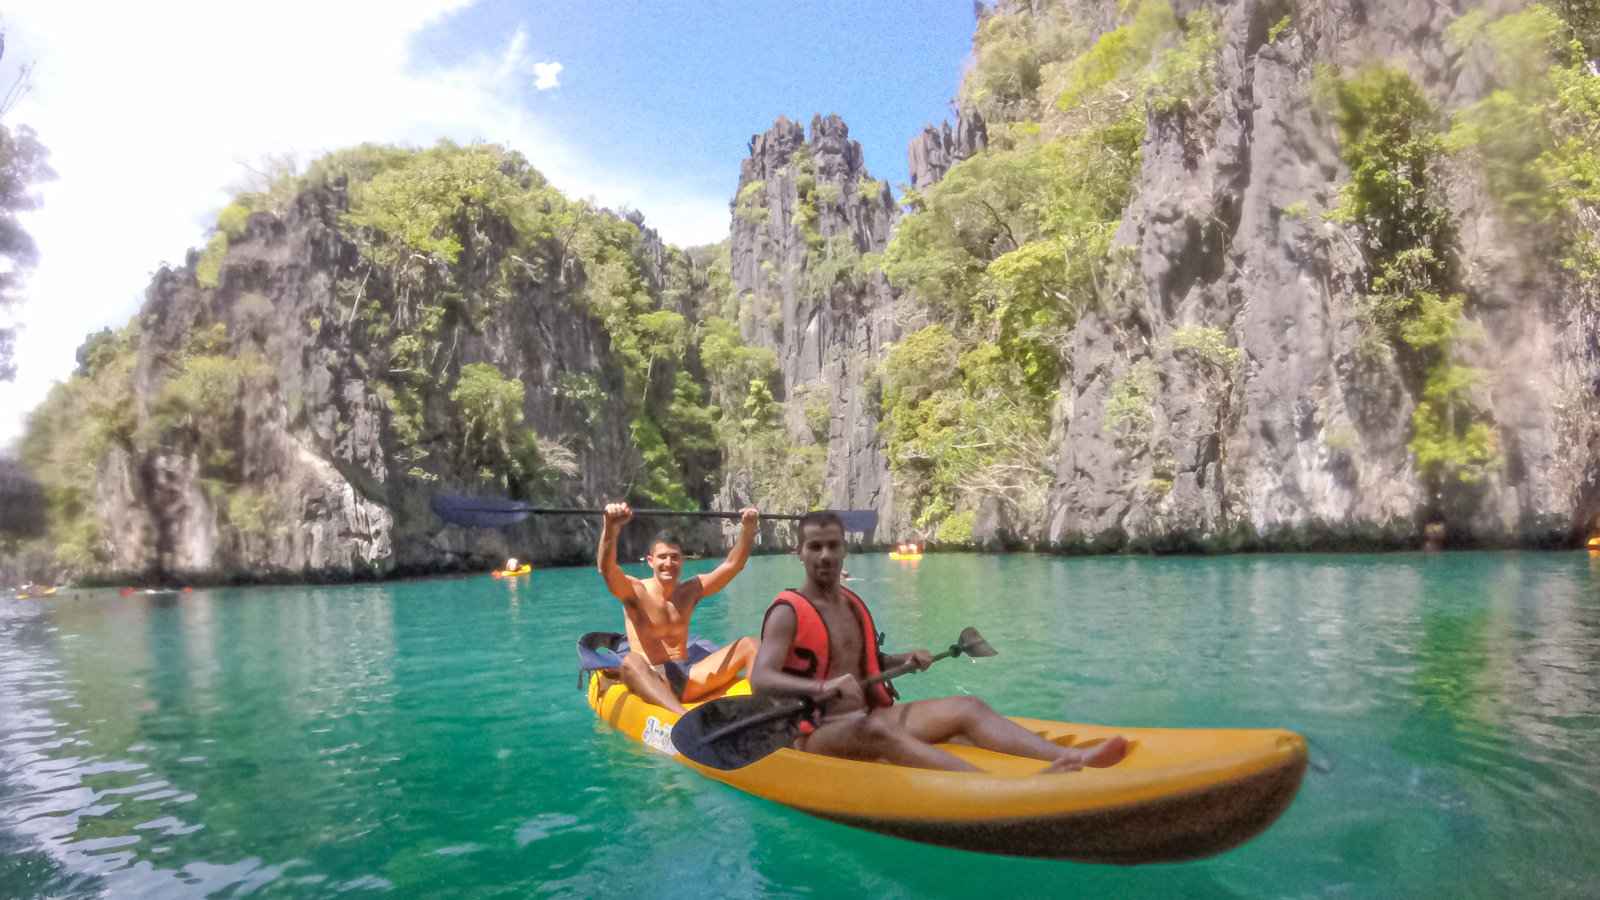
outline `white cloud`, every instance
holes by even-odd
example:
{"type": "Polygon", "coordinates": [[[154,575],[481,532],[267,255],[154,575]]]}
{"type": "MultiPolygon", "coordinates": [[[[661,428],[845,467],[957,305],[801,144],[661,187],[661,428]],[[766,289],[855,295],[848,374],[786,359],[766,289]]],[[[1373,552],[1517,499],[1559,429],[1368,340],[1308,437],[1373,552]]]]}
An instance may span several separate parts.
{"type": "Polygon", "coordinates": [[[496,72],[496,81],[504,81],[511,77],[526,61],[527,36],[525,29],[519,27],[510,42],[502,53],[499,66],[496,72]]]}
{"type": "Polygon", "coordinates": [[[563,68],[562,64],[558,62],[545,62],[543,63],[535,63],[533,67],[535,78],[534,84],[535,88],[541,91],[548,90],[559,86],[559,75],[563,68]]]}
{"type": "Polygon", "coordinates": [[[525,78],[555,80],[560,63],[533,63],[524,31],[451,68],[416,69],[408,54],[413,36],[468,6],[472,0],[281,1],[265,8],[202,0],[154,8],[137,4],[74,4],[57,0],[20,0],[6,16],[8,46],[1,81],[25,58],[37,59],[34,90],[7,118],[7,125],[30,124],[48,148],[59,179],[42,187],[43,207],[25,218],[41,252],[20,308],[16,382],[0,384],[0,447],[19,435],[25,412],[43,399],[51,383],[71,374],[74,350],[90,330],[123,324],[137,308],[150,275],[163,261],[181,265],[187,248],[201,246],[216,210],[227,202],[226,188],[245,174],[240,163],[287,151],[306,161],[327,150],[366,141],[430,145],[440,138],[497,142],[519,150],[569,196],[591,197],[605,206],[638,208],[668,241],[685,245],[718,241],[728,233],[727,197],[711,196],[686,182],[601,170],[540,119],[525,78]]]}

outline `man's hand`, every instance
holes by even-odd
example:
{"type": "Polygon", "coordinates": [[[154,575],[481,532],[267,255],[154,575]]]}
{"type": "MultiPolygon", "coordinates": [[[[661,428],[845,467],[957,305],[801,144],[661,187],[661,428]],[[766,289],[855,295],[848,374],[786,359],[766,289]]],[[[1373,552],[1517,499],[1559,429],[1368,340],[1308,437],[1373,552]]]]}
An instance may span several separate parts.
{"type": "Polygon", "coordinates": [[[755,530],[759,521],[759,511],[755,506],[745,507],[741,512],[741,525],[747,533],[755,530]]]}
{"type": "Polygon", "coordinates": [[[915,671],[924,671],[932,665],[933,661],[932,654],[926,649],[917,649],[907,653],[905,661],[913,666],[915,671]]]}
{"type": "Polygon", "coordinates": [[[826,706],[830,715],[840,712],[846,712],[862,708],[866,705],[863,689],[858,679],[852,674],[845,674],[825,681],[823,685],[823,695],[820,702],[826,706]]]}
{"type": "Polygon", "coordinates": [[[608,529],[619,529],[629,521],[633,515],[631,507],[625,502],[607,504],[604,511],[604,526],[608,529]]]}

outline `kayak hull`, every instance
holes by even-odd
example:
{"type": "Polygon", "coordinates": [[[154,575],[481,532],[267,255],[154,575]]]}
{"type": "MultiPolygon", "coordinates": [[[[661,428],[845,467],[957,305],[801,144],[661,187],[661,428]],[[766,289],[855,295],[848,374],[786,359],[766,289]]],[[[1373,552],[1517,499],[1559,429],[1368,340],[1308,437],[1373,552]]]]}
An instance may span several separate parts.
{"type": "MultiPolygon", "coordinates": [[[[1213,855],[1243,843],[1270,825],[1293,802],[1307,766],[1306,746],[1299,734],[1281,730],[1119,728],[1013,717],[1014,721],[1062,745],[1083,746],[1120,733],[1131,742],[1129,756],[1116,766],[1065,774],[1038,774],[1042,762],[949,743],[942,747],[980,768],[980,772],[945,772],[834,758],[784,749],[741,769],[726,771],[704,767],[678,754],[669,737],[676,714],[647,703],[597,672],[588,684],[588,702],[603,722],[715,780],[753,794],[833,821],[925,843],[1004,855],[1121,864],[1182,861],[1213,855]]],[[[729,693],[749,693],[748,683],[740,680],[729,693]]]]}
{"type": "Polygon", "coordinates": [[[495,570],[491,572],[492,577],[497,578],[513,578],[525,576],[531,573],[531,564],[525,564],[514,570],[495,570]]]}
{"type": "Polygon", "coordinates": [[[892,560],[905,561],[915,561],[922,559],[922,554],[907,554],[896,552],[890,552],[888,557],[892,560]]]}
{"type": "Polygon", "coordinates": [[[1304,766],[1286,765],[1189,793],[1112,807],[1098,812],[1070,811],[1061,814],[1014,819],[995,819],[984,822],[891,820],[817,813],[836,822],[925,843],[1010,856],[1065,859],[1081,862],[1130,865],[1158,862],[1177,862],[1208,857],[1240,845],[1269,827],[1291,804],[1302,780],[1304,766]]]}

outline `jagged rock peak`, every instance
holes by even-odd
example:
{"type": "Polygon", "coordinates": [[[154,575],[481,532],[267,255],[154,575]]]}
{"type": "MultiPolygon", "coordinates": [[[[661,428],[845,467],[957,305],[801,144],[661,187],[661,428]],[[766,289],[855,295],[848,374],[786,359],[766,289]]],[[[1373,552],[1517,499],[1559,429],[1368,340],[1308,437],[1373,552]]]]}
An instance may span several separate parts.
{"type": "Polygon", "coordinates": [[[741,163],[741,184],[756,179],[763,179],[769,174],[786,165],[796,149],[805,143],[804,128],[781,115],[767,132],[753,135],[749,142],[750,157],[741,163]]]}
{"type": "Polygon", "coordinates": [[[987,132],[985,121],[977,111],[963,108],[958,110],[956,124],[953,131],[949,122],[943,122],[939,128],[929,125],[909,145],[909,166],[912,188],[922,190],[938,182],[951,167],[986,148],[987,132]]]}
{"type": "Polygon", "coordinates": [[[848,127],[839,116],[831,114],[825,117],[814,114],[810,125],[811,137],[810,142],[814,151],[819,176],[830,178],[841,175],[851,176],[863,172],[864,168],[863,152],[860,143],[849,139],[848,127]]]}
{"type": "Polygon", "coordinates": [[[817,176],[828,180],[864,174],[864,157],[860,143],[849,139],[849,128],[837,114],[824,116],[817,114],[811,118],[809,141],[803,127],[781,115],[765,133],[753,135],[749,142],[750,157],[741,164],[741,184],[757,179],[765,179],[788,164],[793,154],[803,145],[809,145],[815,161],[817,176]]]}

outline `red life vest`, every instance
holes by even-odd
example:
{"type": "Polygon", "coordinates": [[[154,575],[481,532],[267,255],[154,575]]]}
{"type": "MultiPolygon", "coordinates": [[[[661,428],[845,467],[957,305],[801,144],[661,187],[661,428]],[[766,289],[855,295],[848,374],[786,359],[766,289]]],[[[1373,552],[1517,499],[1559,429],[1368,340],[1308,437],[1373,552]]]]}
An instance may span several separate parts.
{"type": "MultiPolygon", "coordinates": [[[[769,608],[767,615],[780,605],[789,605],[797,618],[795,635],[782,668],[784,673],[825,682],[831,675],[829,633],[825,622],[810,600],[791,588],[780,593],[769,608]]],[[[863,634],[863,680],[881,673],[879,657],[879,637],[870,613],[862,600],[847,588],[840,586],[839,590],[850,603],[863,634]]],[[[894,703],[894,694],[887,682],[867,686],[865,696],[869,707],[886,707],[894,703]]]]}

